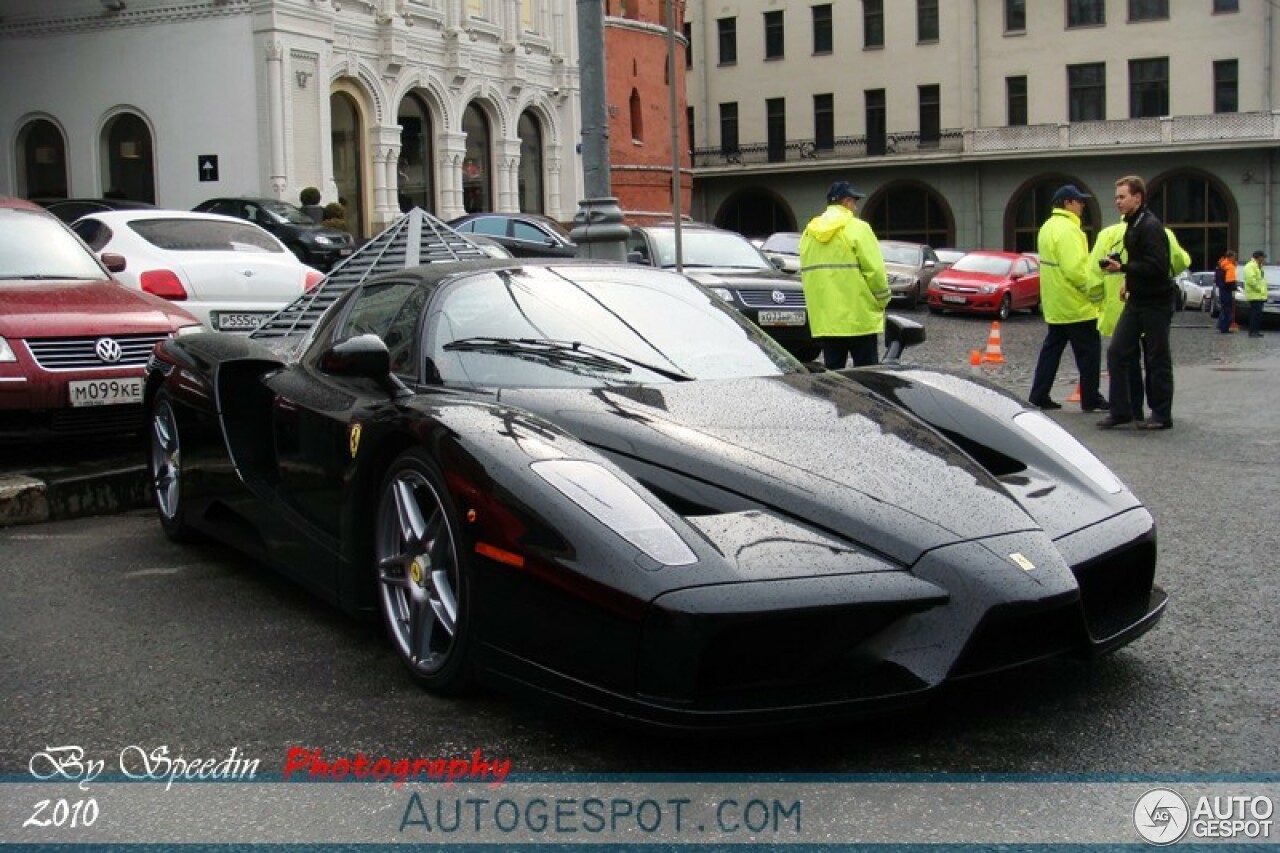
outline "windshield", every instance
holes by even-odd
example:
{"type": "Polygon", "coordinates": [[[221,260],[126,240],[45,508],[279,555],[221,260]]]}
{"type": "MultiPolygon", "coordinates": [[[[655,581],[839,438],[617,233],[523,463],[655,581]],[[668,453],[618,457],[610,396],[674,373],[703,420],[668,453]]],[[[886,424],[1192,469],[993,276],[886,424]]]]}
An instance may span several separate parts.
{"type": "Polygon", "coordinates": [[[708,292],[684,278],[641,267],[535,267],[480,273],[449,284],[437,297],[427,320],[427,353],[443,383],[485,387],[581,387],[772,375],[804,371],[803,367],[769,337],[708,292]]]}
{"type": "Polygon", "coordinates": [[[972,272],[998,276],[1007,276],[1012,266],[1012,260],[999,256],[970,253],[952,265],[950,269],[955,271],[972,272]]]}
{"type": "MultiPolygon", "coordinates": [[[[733,232],[696,229],[681,229],[683,264],[687,267],[749,269],[754,270],[774,270],[772,264],[745,238],[733,232]]],[[[657,255],[655,266],[674,267],[676,263],[674,229],[649,229],[648,234],[654,245],[657,255]]]]}
{"type": "Polygon", "coordinates": [[[792,254],[798,254],[800,234],[793,232],[780,232],[772,235],[762,244],[761,250],[792,254]]]}
{"type": "Polygon", "coordinates": [[[61,222],[46,214],[37,212],[2,209],[0,213],[0,279],[8,281],[35,280],[106,280],[108,276],[87,249],[61,222]]]}
{"type": "Polygon", "coordinates": [[[276,201],[263,201],[260,206],[272,216],[277,222],[290,224],[312,226],[317,225],[313,219],[299,208],[286,202],[276,201]]]}
{"type": "Polygon", "coordinates": [[[919,266],[921,262],[921,250],[919,246],[885,243],[880,244],[884,261],[909,266],[919,266]]]}

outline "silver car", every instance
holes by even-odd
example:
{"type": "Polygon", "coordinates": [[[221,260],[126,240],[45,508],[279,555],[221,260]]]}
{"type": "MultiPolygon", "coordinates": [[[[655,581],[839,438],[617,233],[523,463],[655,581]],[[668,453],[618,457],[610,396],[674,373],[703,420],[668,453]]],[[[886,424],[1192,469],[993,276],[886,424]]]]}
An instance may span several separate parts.
{"type": "Polygon", "coordinates": [[[879,243],[885,263],[887,276],[893,299],[905,301],[906,307],[913,308],[926,296],[929,284],[937,273],[944,268],[933,248],[923,244],[891,240],[883,240],[879,243]]]}

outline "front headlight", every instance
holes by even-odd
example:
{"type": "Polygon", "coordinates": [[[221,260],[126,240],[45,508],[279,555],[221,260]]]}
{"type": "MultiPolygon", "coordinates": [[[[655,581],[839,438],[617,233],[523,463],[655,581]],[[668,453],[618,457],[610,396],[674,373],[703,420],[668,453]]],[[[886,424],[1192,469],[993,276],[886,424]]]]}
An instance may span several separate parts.
{"type": "Polygon", "coordinates": [[[7,341],[2,337],[0,337],[0,363],[9,363],[17,361],[15,353],[7,341]]]}
{"type": "Polygon", "coordinates": [[[696,562],[696,556],[670,526],[630,487],[610,471],[597,463],[579,460],[556,459],[531,463],[532,470],[582,509],[655,561],[666,566],[681,566],[696,562]]]}
{"type": "Polygon", "coordinates": [[[733,303],[732,293],[728,288],[720,287],[710,287],[708,289],[725,302],[733,303]]]}
{"type": "Polygon", "coordinates": [[[316,244],[323,246],[329,246],[336,245],[336,242],[332,238],[325,235],[315,235],[314,240],[316,244]]]}
{"type": "Polygon", "coordinates": [[[983,294],[988,294],[996,292],[998,290],[998,286],[993,284],[984,284],[979,287],[979,292],[983,294]]]}

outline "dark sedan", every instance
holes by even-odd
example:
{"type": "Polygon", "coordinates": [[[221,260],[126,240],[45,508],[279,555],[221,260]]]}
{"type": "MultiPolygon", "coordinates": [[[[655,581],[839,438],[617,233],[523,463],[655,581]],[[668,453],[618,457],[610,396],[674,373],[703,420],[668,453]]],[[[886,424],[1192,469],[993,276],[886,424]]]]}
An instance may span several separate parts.
{"type": "Polygon", "coordinates": [[[804,366],[718,298],[679,275],[624,263],[477,261],[405,269],[368,279],[335,300],[314,325],[282,336],[193,335],[158,347],[146,389],[151,422],[150,476],[163,530],[176,539],[203,534],[262,558],[307,587],[353,610],[379,612],[392,648],[412,676],[434,693],[455,694],[474,682],[527,691],[670,729],[751,729],[926,703],[950,683],[1055,657],[1103,655],[1129,643],[1158,623],[1167,598],[1155,585],[1156,531],[1148,510],[1099,460],[1054,421],[993,387],[966,377],[895,364],[899,347],[924,340],[919,324],[890,319],[886,365],[830,372],[804,366]]]}
{"type": "MultiPolygon", "coordinates": [[[[700,223],[681,223],[681,270],[688,276],[708,288],[727,303],[761,327],[802,361],[817,359],[821,347],[812,339],[802,283],[799,276],[782,271],[780,262],[770,260],[747,239],[736,233],[700,223]]],[[[628,242],[628,256],[631,261],[669,269],[677,268],[675,228],[673,223],[633,227],[628,242]]]]}
{"type": "Polygon", "coordinates": [[[575,257],[578,248],[566,230],[558,223],[548,217],[536,214],[484,213],[473,213],[451,220],[447,224],[460,233],[483,235],[494,240],[516,257],[575,257]]]}
{"type": "Polygon", "coordinates": [[[354,249],[354,238],[347,232],[317,223],[301,208],[287,202],[266,198],[214,198],[197,205],[193,210],[200,212],[210,212],[244,219],[254,223],[275,236],[302,262],[323,271],[327,270],[350,255],[354,249]]]}

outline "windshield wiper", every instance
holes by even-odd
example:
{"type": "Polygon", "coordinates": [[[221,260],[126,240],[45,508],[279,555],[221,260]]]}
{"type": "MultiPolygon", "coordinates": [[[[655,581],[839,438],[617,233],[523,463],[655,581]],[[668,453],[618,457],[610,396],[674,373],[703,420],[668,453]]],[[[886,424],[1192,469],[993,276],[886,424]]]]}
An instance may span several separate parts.
{"type": "Polygon", "coordinates": [[[632,373],[632,365],[676,381],[688,381],[694,378],[682,372],[648,364],[642,361],[587,345],[577,341],[560,341],[525,338],[517,339],[490,337],[471,337],[447,343],[442,347],[446,351],[476,351],[544,359],[549,362],[570,363],[602,370],[623,373],[632,373]]]}

